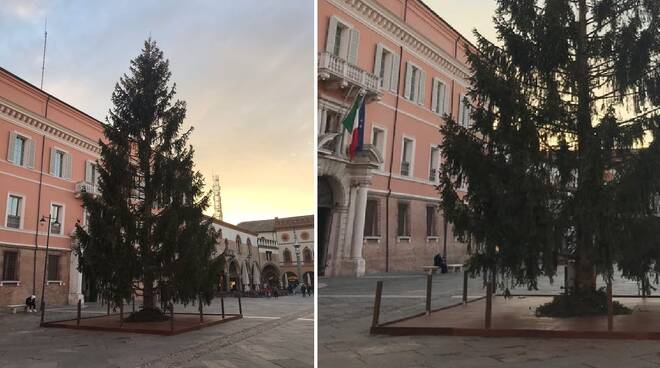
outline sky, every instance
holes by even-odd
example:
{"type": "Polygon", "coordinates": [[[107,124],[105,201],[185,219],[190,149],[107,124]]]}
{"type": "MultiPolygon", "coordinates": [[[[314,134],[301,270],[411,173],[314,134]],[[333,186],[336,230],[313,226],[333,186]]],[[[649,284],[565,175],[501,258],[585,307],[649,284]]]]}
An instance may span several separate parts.
{"type": "Polygon", "coordinates": [[[473,34],[473,30],[477,30],[482,35],[492,42],[496,42],[496,32],[492,21],[497,5],[496,0],[466,0],[462,1],[450,0],[422,0],[427,5],[472,43],[476,45],[476,39],[473,34]]]}
{"type": "Polygon", "coordinates": [[[242,221],[311,214],[315,212],[314,135],[314,8],[311,0],[176,1],[172,0],[115,1],[25,0],[3,0],[0,9],[0,66],[37,86],[40,81],[44,22],[47,17],[48,36],[44,90],[100,120],[105,122],[114,85],[128,69],[130,60],[138,55],[145,39],[152,37],[170,61],[171,80],[177,84],[177,98],[186,101],[188,107],[186,125],[195,127],[190,142],[195,147],[197,168],[205,177],[210,189],[213,173],[220,176],[224,220],[234,224],[242,221]]]}

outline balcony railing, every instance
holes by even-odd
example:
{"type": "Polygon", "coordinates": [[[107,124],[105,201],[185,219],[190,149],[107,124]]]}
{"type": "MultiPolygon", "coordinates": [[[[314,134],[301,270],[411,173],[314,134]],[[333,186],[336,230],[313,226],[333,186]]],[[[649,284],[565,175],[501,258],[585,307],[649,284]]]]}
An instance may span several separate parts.
{"type": "Polygon", "coordinates": [[[50,226],[50,233],[53,234],[60,234],[61,232],[61,223],[57,222],[58,223],[53,222],[50,226]]]}
{"type": "Polygon", "coordinates": [[[98,195],[98,191],[96,186],[87,182],[83,181],[76,183],[75,188],[75,192],[74,194],[76,198],[80,198],[81,197],[83,193],[89,193],[95,196],[98,195]]]}
{"type": "Polygon", "coordinates": [[[436,182],[438,176],[437,169],[430,169],[429,176],[429,181],[434,182],[436,182]]]}
{"type": "Polygon", "coordinates": [[[7,215],[7,227],[19,229],[17,228],[20,228],[20,216],[7,215]]]}
{"type": "Polygon", "coordinates": [[[410,174],[410,163],[408,162],[403,161],[401,164],[401,175],[404,176],[409,176],[410,174]]]}
{"type": "Polygon", "coordinates": [[[319,55],[318,75],[321,80],[340,79],[340,87],[345,87],[349,84],[355,85],[364,89],[369,97],[376,97],[380,95],[379,90],[380,84],[377,76],[347,62],[346,60],[328,52],[321,52],[319,55]]]}

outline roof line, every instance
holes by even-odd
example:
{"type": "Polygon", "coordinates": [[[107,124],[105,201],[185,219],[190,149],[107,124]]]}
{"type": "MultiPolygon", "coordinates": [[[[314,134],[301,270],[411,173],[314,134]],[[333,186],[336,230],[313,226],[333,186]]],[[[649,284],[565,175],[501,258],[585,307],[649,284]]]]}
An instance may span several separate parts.
{"type": "Polygon", "coordinates": [[[99,124],[104,128],[107,124],[93,117],[87,113],[72,105],[49,93],[37,87],[33,84],[20,77],[6,69],[0,66],[0,71],[6,74],[31,88],[37,92],[46,95],[46,96],[59,102],[77,112],[83,115],[93,121],[99,124]]]}

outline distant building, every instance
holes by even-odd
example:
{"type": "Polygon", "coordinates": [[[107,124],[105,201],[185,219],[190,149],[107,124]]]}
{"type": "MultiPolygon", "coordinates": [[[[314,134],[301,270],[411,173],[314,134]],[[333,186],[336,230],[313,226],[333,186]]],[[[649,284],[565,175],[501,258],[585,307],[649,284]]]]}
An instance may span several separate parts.
{"type": "Polygon", "coordinates": [[[313,285],[314,281],[314,215],[263,220],[238,223],[239,227],[247,229],[257,234],[259,244],[269,244],[269,246],[260,247],[260,252],[276,251],[272,246],[276,245],[279,256],[278,270],[281,278],[282,287],[292,283],[296,283],[301,278],[307,285],[313,285]],[[301,276],[298,272],[298,261],[300,260],[301,276]]]}
{"type": "Polygon", "coordinates": [[[450,263],[462,263],[466,256],[466,247],[456,241],[438,208],[440,197],[437,188],[441,155],[439,144],[443,141],[439,130],[445,114],[451,115],[461,124],[470,124],[469,105],[463,102],[469,83],[470,72],[466,62],[465,38],[420,0],[319,0],[318,5],[318,247],[319,273],[326,276],[346,275],[360,276],[370,272],[419,271],[421,266],[432,265],[434,254],[445,254],[450,263]],[[340,123],[358,94],[365,96],[367,102],[363,151],[351,160],[347,154],[350,136],[340,123]]]}

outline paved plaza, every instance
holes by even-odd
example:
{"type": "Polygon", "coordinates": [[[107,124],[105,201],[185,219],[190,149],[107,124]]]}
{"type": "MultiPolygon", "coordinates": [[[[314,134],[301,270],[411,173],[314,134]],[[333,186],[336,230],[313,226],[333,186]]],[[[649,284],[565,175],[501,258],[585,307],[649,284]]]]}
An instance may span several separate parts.
{"type": "MultiPolygon", "coordinates": [[[[660,344],[656,341],[580,339],[496,338],[436,336],[411,336],[397,337],[368,335],[372,319],[375,285],[378,280],[384,280],[381,316],[381,323],[423,312],[425,307],[426,276],[419,274],[380,274],[359,278],[322,278],[318,281],[325,286],[318,291],[319,335],[319,367],[374,367],[383,368],[400,367],[404,368],[423,367],[610,367],[660,367],[660,344]]],[[[463,277],[461,272],[434,276],[432,305],[433,309],[461,301],[463,277]]],[[[552,285],[546,280],[540,280],[538,291],[530,292],[523,288],[511,290],[515,293],[558,293],[563,281],[559,276],[552,285]]],[[[637,294],[637,283],[618,279],[613,286],[614,294],[637,294]]],[[[483,296],[486,290],[481,287],[481,280],[470,279],[469,297],[483,296]]]]}
{"type": "MultiPolygon", "coordinates": [[[[0,314],[0,367],[9,368],[146,367],[225,368],[259,367],[270,368],[285,367],[292,368],[313,367],[314,355],[314,298],[297,296],[274,298],[243,298],[243,319],[173,336],[162,336],[49,328],[39,328],[39,313],[0,314]]],[[[72,307],[61,307],[50,311],[49,318],[53,319],[60,315],[67,318],[75,314],[72,307]]],[[[103,306],[89,305],[85,310],[85,315],[104,314],[103,306]]],[[[227,309],[235,307],[236,298],[226,299],[227,309]]],[[[188,306],[187,310],[194,311],[196,307],[188,306]]]]}

